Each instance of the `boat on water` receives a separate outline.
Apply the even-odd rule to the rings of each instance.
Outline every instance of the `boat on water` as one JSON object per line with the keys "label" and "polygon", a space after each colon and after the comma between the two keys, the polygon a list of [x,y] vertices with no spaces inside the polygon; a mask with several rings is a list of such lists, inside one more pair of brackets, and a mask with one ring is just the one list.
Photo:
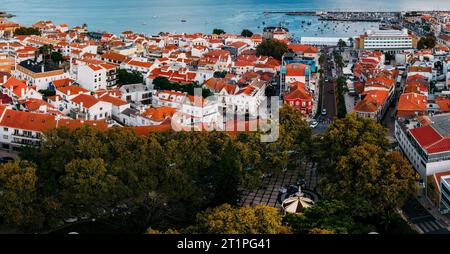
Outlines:
{"label": "boat on water", "polygon": [[183,19],[180,21],[184,23],[185,22],[187,22],[187,20]]}

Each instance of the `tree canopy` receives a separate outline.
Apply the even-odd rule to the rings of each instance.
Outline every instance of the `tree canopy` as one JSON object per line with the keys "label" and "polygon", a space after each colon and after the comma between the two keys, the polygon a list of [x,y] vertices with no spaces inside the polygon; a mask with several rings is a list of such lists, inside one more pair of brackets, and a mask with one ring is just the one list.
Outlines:
{"label": "tree canopy", "polygon": [[337,44],[340,49],[342,50],[342,48],[347,47],[347,45],[345,41],[341,39],[339,39],[338,44]]}
{"label": "tree canopy", "polygon": [[[44,132],[45,138],[37,148],[31,147],[24,148],[19,156],[29,164],[19,163],[6,171],[0,177],[1,188],[24,195],[20,202],[10,202],[16,210],[0,209],[0,219],[13,219],[8,217],[12,211],[21,217],[13,222],[26,228],[32,228],[38,231],[54,229],[69,218],[94,218],[98,221],[120,226],[122,232],[137,233],[145,232],[149,228],[163,232],[169,228],[185,228],[191,225],[196,225],[197,219],[196,215],[209,207],[214,207],[227,203],[233,205],[240,199],[240,190],[245,189],[251,190],[260,185],[262,175],[269,173],[281,173],[286,166],[292,167],[308,154],[308,145],[311,132],[298,110],[287,107],[280,111],[280,137],[275,143],[260,143],[260,132],[243,132],[231,135],[225,132],[175,132],[151,133],[147,136],[137,136],[132,128],[113,128],[103,131],[87,127],[72,130],[62,127]],[[25,177],[25,171],[35,178],[25,190],[17,192],[21,189],[4,183],[15,174]],[[269,214],[262,208],[263,214]]]}
{"label": "tree canopy", "polygon": [[290,232],[289,228],[283,225],[281,216],[276,208],[259,205],[255,207],[246,207],[234,208],[227,204],[226,204],[210,209],[209,209],[197,215],[197,224],[189,229],[188,232],[207,234],[273,234],[288,233]]}
{"label": "tree canopy", "polygon": [[142,83],[144,79],[142,73],[135,71],[130,72],[126,70],[122,69],[120,69],[117,71],[118,77],[118,83],[121,84],[131,84]]}
{"label": "tree canopy", "polygon": [[287,44],[284,43],[277,40],[264,40],[262,43],[257,46],[256,51],[257,55],[271,56],[279,60],[281,60],[283,55],[288,52],[290,51],[287,45]]}
{"label": "tree canopy", "polygon": [[436,45],[436,38],[433,34],[429,34],[429,35],[420,38],[417,44],[417,47],[419,50],[424,49],[431,49],[435,47]]}
{"label": "tree canopy", "polygon": [[219,35],[224,34],[225,34],[225,31],[223,29],[215,28],[212,33],[215,34]]}
{"label": "tree canopy", "polygon": [[38,178],[36,174],[36,167],[27,163],[7,163],[0,165],[0,204],[0,217],[5,225],[13,226],[22,225],[29,227],[32,225],[39,225],[42,219],[42,215],[37,208],[36,205],[38,198],[37,196]]}
{"label": "tree canopy", "polygon": [[248,29],[243,29],[241,33],[242,36],[247,37],[251,37],[253,36],[253,32]]}
{"label": "tree canopy", "polygon": [[[371,119],[357,117],[353,114],[348,114],[345,118],[334,121],[318,144],[317,153],[318,168],[320,173],[320,180],[319,185],[325,199],[340,201],[355,207],[354,199],[360,204],[365,204],[372,209],[373,214],[367,214],[364,220],[366,224],[371,223],[379,228],[382,224],[385,231],[390,225],[399,221],[396,217],[396,209],[402,207],[406,200],[415,194],[417,186],[414,171],[408,162],[399,152],[390,150],[386,129]],[[339,228],[324,228],[342,232]],[[319,227],[321,225],[312,225]]]}
{"label": "tree canopy", "polygon": [[41,35],[41,31],[37,28],[31,27],[18,27],[14,32],[14,34],[15,36],[20,35]]}
{"label": "tree canopy", "polygon": [[163,77],[158,77],[153,80],[153,82],[154,88],[158,90],[172,90],[180,92],[185,92],[190,95],[194,95],[195,93],[195,88],[200,88],[202,92],[202,96],[206,98],[207,97],[211,96],[214,94],[207,88],[205,88],[197,83],[196,82],[188,84],[173,83],[168,80],[167,78]]}

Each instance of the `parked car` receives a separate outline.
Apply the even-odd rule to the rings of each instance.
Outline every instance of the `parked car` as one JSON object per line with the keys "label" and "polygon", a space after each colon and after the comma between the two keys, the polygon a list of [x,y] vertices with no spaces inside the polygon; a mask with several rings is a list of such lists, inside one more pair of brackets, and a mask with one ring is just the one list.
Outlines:
{"label": "parked car", "polygon": [[312,128],[316,128],[317,127],[319,123],[315,120],[314,120],[310,122],[309,126]]}

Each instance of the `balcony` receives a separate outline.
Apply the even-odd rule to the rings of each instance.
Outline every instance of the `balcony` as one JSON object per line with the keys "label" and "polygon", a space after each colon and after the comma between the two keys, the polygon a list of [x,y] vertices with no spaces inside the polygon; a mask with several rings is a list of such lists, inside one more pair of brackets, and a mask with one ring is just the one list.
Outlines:
{"label": "balcony", "polygon": [[12,134],[13,137],[24,138],[28,140],[39,140],[41,139],[41,135],[33,135],[15,132],[15,133]]}
{"label": "balcony", "polygon": [[11,142],[12,144],[21,145],[28,145],[35,146],[39,145],[40,141],[37,139],[38,140],[24,139],[13,138],[12,142]]}

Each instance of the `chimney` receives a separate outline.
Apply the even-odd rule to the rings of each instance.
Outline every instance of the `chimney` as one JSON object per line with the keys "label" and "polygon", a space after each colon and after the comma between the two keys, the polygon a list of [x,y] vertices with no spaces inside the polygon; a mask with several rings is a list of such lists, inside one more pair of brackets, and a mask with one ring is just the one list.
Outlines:
{"label": "chimney", "polygon": [[3,83],[4,85],[7,81],[7,77],[5,74],[3,77]]}
{"label": "chimney", "polygon": [[21,95],[22,97],[25,93],[25,88],[21,88]]}
{"label": "chimney", "polygon": [[83,102],[80,102],[80,107],[83,107]]}
{"label": "chimney", "polygon": [[67,92],[67,95],[70,96],[71,95],[70,88]]}

